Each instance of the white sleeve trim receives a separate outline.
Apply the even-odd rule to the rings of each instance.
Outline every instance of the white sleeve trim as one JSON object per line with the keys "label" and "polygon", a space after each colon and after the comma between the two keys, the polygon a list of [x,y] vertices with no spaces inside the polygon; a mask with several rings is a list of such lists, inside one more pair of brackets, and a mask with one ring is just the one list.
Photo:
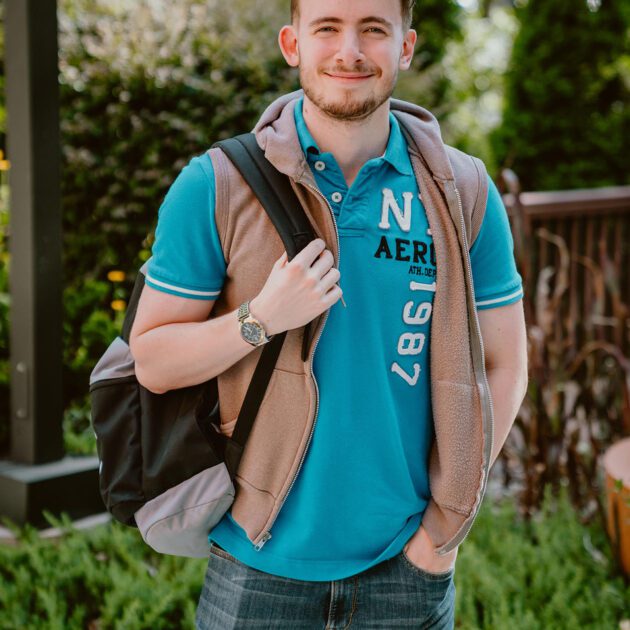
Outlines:
{"label": "white sleeve trim", "polygon": [[145,278],[147,281],[162,287],[184,293],[192,295],[205,296],[218,296],[220,293],[220,291],[205,291],[193,290],[180,287],[163,282],[158,280],[147,274]]}
{"label": "white sleeve trim", "polygon": [[498,303],[506,301],[516,297],[522,295],[523,291],[520,287],[516,292],[502,297],[488,300],[478,301],[476,302],[476,306],[481,306],[485,305]]}

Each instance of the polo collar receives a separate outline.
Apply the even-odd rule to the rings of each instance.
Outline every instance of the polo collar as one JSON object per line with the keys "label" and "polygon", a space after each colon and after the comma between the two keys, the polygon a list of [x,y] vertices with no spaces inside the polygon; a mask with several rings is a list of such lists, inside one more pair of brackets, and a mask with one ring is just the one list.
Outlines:
{"label": "polo collar", "polygon": [[[404,175],[413,175],[413,172],[407,151],[407,144],[401,131],[397,118],[389,111],[390,132],[385,153],[380,157],[390,164],[400,173]],[[322,153],[307,126],[303,116],[303,95],[295,105],[294,114],[297,133],[302,150],[307,157],[318,155]]]}
{"label": "polo collar", "polygon": [[[297,132],[294,111],[296,103],[304,94],[302,89],[280,96],[267,107],[252,130],[267,159],[281,172],[289,176],[296,181],[315,186],[315,181],[300,144]],[[413,158],[421,158],[432,175],[436,179],[454,181],[454,174],[441,135],[439,123],[430,111],[420,106],[401,100],[389,98],[390,110],[398,120],[401,132],[407,142],[409,155]]]}

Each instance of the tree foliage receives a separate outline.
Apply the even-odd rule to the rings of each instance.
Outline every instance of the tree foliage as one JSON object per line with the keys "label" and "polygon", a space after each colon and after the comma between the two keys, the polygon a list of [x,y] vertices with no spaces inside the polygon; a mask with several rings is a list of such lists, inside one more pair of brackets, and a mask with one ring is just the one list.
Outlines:
{"label": "tree foliage", "polygon": [[494,149],[499,161],[515,170],[525,190],[539,190],[582,188],[630,183],[627,158],[630,153],[630,110],[628,103],[630,75],[629,21],[627,4],[622,0],[603,0],[599,3],[589,0],[530,0],[523,8],[516,9],[522,25],[514,43],[511,62],[506,78],[506,101],[502,124],[494,137]]}

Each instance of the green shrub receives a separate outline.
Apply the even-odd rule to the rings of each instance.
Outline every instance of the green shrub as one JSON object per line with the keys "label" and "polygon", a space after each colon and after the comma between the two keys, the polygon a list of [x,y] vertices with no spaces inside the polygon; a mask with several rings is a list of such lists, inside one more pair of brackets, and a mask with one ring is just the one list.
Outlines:
{"label": "green shrub", "polygon": [[[64,407],[82,403],[90,370],[120,328],[123,312],[111,309],[111,302],[127,299],[138,268],[149,256],[158,207],[177,173],[195,155],[202,153],[216,140],[251,128],[262,110],[277,94],[296,88],[296,77],[283,61],[273,38],[249,38],[244,0],[238,0],[223,8],[198,0],[189,0],[172,5],[146,1],[121,5],[91,0],[64,0],[59,13],[61,102],[64,296]],[[281,17],[273,4],[257,2],[257,17],[264,26],[257,26],[262,35],[276,26]],[[126,277],[121,283],[108,282],[107,275],[110,270],[122,270]]]}
{"label": "green shrub", "polygon": [[[543,508],[528,524],[518,517],[513,501],[509,497],[496,504],[487,498],[468,537],[461,546],[456,564],[456,627],[464,629],[521,630],[616,629],[622,619],[630,617],[630,589],[614,571],[604,535],[594,527],[581,525],[563,490],[556,501],[548,491]],[[68,520],[62,523],[70,532],[58,541],[41,540],[31,528],[23,528],[17,546],[0,545],[0,629],[46,629],[123,628],[127,630],[192,628],[195,610],[203,582],[206,561],[154,554],[142,541],[136,530],[113,523],[84,532],[70,530]]]}
{"label": "green shrub", "polygon": [[575,628],[596,630],[617,629],[621,620],[630,617],[630,588],[616,572],[605,533],[595,525],[583,526],[571,505],[566,491],[563,487],[555,498],[552,494],[551,486],[546,486],[542,509],[527,522],[518,518],[517,501],[506,498],[497,506],[486,501],[467,540],[463,544],[456,566],[457,614],[462,628],[496,630],[566,630]]}
{"label": "green shrub", "polygon": [[0,546],[0,628],[6,630],[19,628],[72,630],[92,627],[133,629],[137,628],[158,629],[191,628],[207,561],[156,555],[144,544],[136,530],[116,524],[98,527],[88,532],[72,531],[69,519],[58,520],[48,516],[51,524],[60,525],[70,532],[58,541],[41,540],[31,527],[22,528],[19,546]]}

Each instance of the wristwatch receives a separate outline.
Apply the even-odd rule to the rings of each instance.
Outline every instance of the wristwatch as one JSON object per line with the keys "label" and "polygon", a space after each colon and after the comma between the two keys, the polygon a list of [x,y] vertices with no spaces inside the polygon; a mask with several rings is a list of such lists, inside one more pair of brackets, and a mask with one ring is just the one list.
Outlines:
{"label": "wristwatch", "polygon": [[237,315],[240,326],[240,332],[243,339],[254,346],[259,346],[265,344],[273,338],[273,335],[267,335],[263,325],[256,319],[252,316],[249,310],[249,304],[250,300],[248,300],[239,306]]}

